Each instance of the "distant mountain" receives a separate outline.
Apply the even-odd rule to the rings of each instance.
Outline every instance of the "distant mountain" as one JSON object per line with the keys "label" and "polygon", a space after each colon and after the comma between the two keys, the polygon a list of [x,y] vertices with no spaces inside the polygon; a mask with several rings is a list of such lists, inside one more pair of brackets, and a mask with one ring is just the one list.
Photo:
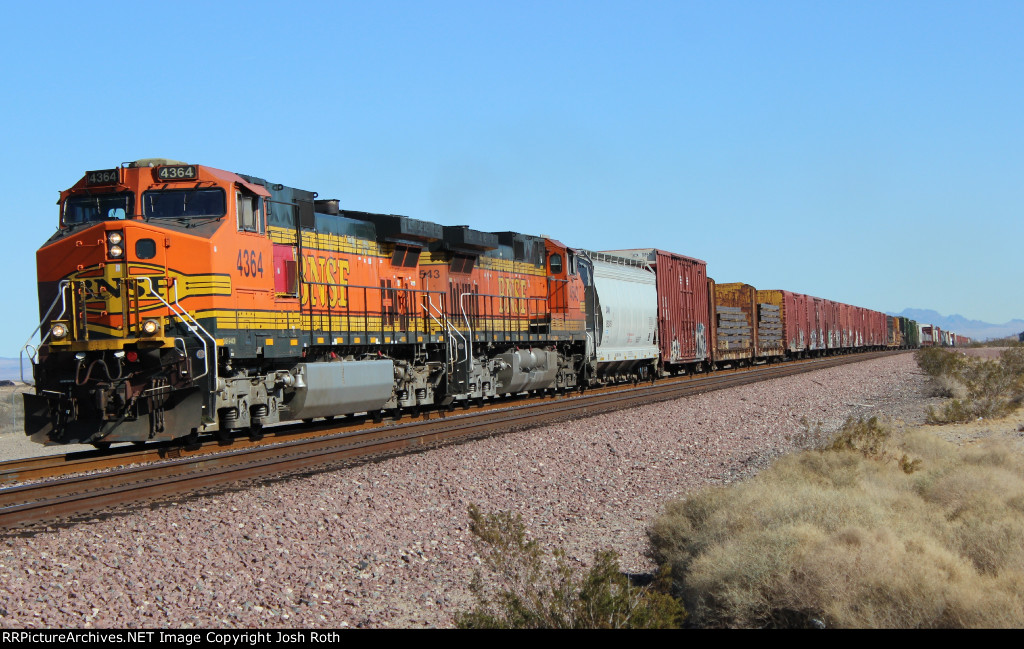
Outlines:
{"label": "distant mountain", "polygon": [[[0,380],[20,380],[21,375],[19,371],[17,358],[0,358]],[[32,381],[32,371],[30,363],[26,359],[24,376],[27,381]]]}
{"label": "distant mountain", "polygon": [[937,326],[941,329],[951,331],[979,341],[1016,335],[1024,330],[1024,320],[1015,319],[1002,324],[992,324],[977,320],[970,320],[958,314],[944,316],[933,310],[915,309],[906,309],[899,313],[890,313],[889,315],[906,317],[915,320],[921,324],[929,324]]}

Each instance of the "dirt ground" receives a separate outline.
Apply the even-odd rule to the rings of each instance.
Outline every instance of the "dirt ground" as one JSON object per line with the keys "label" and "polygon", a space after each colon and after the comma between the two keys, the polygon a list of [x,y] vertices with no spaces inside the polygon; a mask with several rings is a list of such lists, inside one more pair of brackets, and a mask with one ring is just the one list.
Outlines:
{"label": "dirt ground", "polygon": [[955,350],[966,355],[976,357],[988,359],[998,360],[1001,353],[1007,349],[1007,347],[982,347],[978,348],[962,348]]}
{"label": "dirt ground", "polygon": [[1024,409],[999,419],[980,419],[974,422],[953,424],[928,425],[921,428],[946,440],[962,446],[976,443],[984,439],[1001,439],[1014,445],[1020,452],[1024,453]]}

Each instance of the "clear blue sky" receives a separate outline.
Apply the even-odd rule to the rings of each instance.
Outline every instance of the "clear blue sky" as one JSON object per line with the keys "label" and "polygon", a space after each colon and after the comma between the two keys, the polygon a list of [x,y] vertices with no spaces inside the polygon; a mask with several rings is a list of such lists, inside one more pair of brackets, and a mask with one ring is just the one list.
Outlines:
{"label": "clear blue sky", "polygon": [[1020,254],[1024,240],[1024,2],[791,1],[557,2],[120,2],[24,2],[5,5],[0,74],[3,87],[0,170],[7,206],[0,264],[4,280],[0,356],[13,356],[37,322],[34,252],[57,226],[57,194],[87,171],[145,157],[166,157],[247,173],[340,199],[346,208],[399,214],[486,230],[514,229],[593,249],[657,246],[707,260],[713,278],[808,293],[880,310],[919,307],[999,323],[1024,315]]}

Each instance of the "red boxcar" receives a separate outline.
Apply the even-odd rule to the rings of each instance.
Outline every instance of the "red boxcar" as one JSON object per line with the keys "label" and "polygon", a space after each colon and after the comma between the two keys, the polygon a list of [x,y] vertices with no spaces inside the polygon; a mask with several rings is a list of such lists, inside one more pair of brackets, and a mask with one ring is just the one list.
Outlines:
{"label": "red boxcar", "polygon": [[851,306],[852,315],[851,344],[851,348],[860,348],[864,346],[867,335],[867,321],[865,311],[862,307]]}
{"label": "red boxcar", "polygon": [[854,329],[855,307],[844,303],[839,303],[840,319],[840,347],[847,349],[854,347]]}
{"label": "red boxcar", "polygon": [[885,348],[890,343],[890,337],[888,333],[888,329],[886,315],[882,312],[872,311],[874,326],[874,339],[873,346],[880,348]]}
{"label": "red boxcar", "polygon": [[825,300],[818,298],[808,296],[807,305],[809,326],[810,332],[808,349],[812,352],[818,353],[823,352],[826,348],[826,315]]}
{"label": "red boxcar", "polygon": [[782,290],[783,298],[783,319],[787,352],[791,355],[801,355],[809,349],[810,339],[810,328],[808,302],[812,299],[805,295]]}
{"label": "red boxcar", "polygon": [[646,262],[655,270],[657,280],[658,312],[658,336],[662,367],[664,371],[676,372],[691,364],[701,363],[707,360],[710,336],[706,262],[679,254],[657,249],[649,248],[605,251],[609,253]]}
{"label": "red boxcar", "polygon": [[825,299],[824,301],[825,313],[825,341],[827,349],[832,350],[838,350],[841,346],[841,330],[840,303]]}

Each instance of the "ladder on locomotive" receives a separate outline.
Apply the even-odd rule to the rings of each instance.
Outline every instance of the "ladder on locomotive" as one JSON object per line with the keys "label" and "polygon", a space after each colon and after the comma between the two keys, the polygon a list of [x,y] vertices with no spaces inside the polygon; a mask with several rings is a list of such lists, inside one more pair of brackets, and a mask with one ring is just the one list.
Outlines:
{"label": "ladder on locomotive", "polygon": [[472,361],[469,339],[453,325],[447,316],[447,311],[444,304],[444,296],[441,296],[442,305],[435,305],[429,293],[421,305],[424,310],[437,326],[445,332],[446,342],[445,346],[447,391],[450,400],[452,394],[465,392],[468,385]]}

